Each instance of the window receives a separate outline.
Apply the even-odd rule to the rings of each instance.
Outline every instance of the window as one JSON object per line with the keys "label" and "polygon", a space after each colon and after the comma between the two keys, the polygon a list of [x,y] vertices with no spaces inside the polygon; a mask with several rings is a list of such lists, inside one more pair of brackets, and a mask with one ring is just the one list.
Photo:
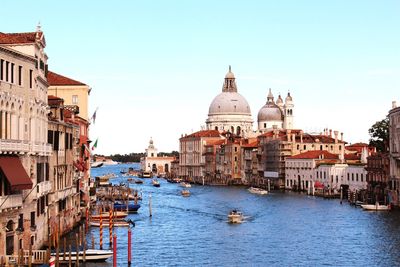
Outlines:
{"label": "window", "polygon": [[347,172],[347,181],[349,181],[350,177],[349,179],[350,175],[349,172],[348,174]]}
{"label": "window", "polygon": [[306,150],[306,145],[304,145],[303,149]]}
{"label": "window", "polygon": [[78,96],[77,95],[73,95],[72,98],[72,104],[78,104]]}
{"label": "window", "polygon": [[35,212],[33,212],[35,211],[31,212],[31,225],[29,226],[33,227],[36,227],[35,220]]}
{"label": "window", "polygon": [[21,231],[23,231],[23,214],[19,214],[18,225],[18,229]]}
{"label": "window", "polygon": [[21,87],[22,83],[22,66],[19,66],[18,69],[18,85],[20,85]]}
{"label": "window", "polygon": [[30,70],[29,73],[29,88],[33,88],[33,70]]}
{"label": "window", "polygon": [[351,174],[352,178],[352,181],[354,181],[354,173]]}
{"label": "window", "polygon": [[237,152],[237,147],[236,148],[235,146],[234,151]]}
{"label": "window", "polygon": [[6,61],[6,76],[5,74],[6,78],[7,79],[5,79],[7,83],[9,80],[9,63],[10,62]]}
{"label": "window", "polygon": [[264,128],[267,128],[267,124],[265,122],[264,124]]}
{"label": "window", "polygon": [[358,172],[356,175],[356,180],[358,183]]}
{"label": "window", "polygon": [[4,68],[3,70],[4,61],[2,58],[0,61],[0,80],[3,80],[3,78]]}
{"label": "window", "polygon": [[14,72],[15,64],[13,63],[11,63],[11,80],[10,78],[12,84],[13,82],[14,84]]}
{"label": "window", "polygon": [[363,174],[361,174],[361,182],[363,182]]}

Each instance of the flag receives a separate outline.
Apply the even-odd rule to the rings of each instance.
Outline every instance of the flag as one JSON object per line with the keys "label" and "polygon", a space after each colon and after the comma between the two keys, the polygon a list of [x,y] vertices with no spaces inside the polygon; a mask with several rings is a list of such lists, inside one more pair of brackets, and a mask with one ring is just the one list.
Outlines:
{"label": "flag", "polygon": [[94,124],[95,124],[96,116],[96,114],[98,109],[97,107],[91,118],[91,120],[93,123]]}
{"label": "flag", "polygon": [[96,147],[97,149],[98,138],[97,138],[93,146],[92,145],[92,149],[93,151]]}

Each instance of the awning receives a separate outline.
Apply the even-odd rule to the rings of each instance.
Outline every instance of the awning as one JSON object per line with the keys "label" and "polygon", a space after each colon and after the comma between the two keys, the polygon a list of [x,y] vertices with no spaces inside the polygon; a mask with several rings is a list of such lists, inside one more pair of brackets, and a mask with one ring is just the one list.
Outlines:
{"label": "awning", "polygon": [[324,184],[320,183],[322,182],[316,181],[314,185],[314,188],[323,189],[324,188]]}
{"label": "awning", "polygon": [[33,184],[30,178],[26,172],[21,162],[18,157],[6,156],[1,156],[0,159],[0,167],[7,179],[11,186],[12,191],[13,190],[20,190],[31,189],[33,185]]}

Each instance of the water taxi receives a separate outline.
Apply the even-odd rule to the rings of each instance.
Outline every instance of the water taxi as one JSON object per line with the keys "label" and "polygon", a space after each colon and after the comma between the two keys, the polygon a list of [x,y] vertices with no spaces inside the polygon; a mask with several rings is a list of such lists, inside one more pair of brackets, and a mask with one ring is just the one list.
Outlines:
{"label": "water taxi", "polygon": [[263,189],[254,187],[251,187],[247,190],[251,193],[257,194],[264,195],[268,194],[268,191]]}
{"label": "water taxi", "polygon": [[229,214],[228,217],[228,221],[231,223],[242,223],[243,219],[243,215],[242,212],[239,211],[235,209],[236,210],[232,210]]}
{"label": "water taxi", "polygon": [[191,186],[191,184],[190,183],[182,182],[181,181],[180,186],[181,186],[185,188],[190,188]]}
{"label": "water taxi", "polygon": [[[89,262],[104,261],[113,256],[113,251],[109,250],[103,250],[87,249],[85,252],[85,260]],[[61,252],[59,255],[59,261],[62,262],[69,262],[70,258],[69,257],[69,253],[64,256]],[[76,261],[76,254],[78,254],[74,251],[71,251],[71,261],[74,262]],[[79,251],[78,253],[79,261],[83,261],[83,251]],[[56,256],[56,253],[51,253],[52,256]]]}
{"label": "water taxi", "polygon": [[361,204],[361,206],[364,210],[375,211],[387,211],[391,209],[391,206],[389,205],[380,205],[377,201],[376,204]]}

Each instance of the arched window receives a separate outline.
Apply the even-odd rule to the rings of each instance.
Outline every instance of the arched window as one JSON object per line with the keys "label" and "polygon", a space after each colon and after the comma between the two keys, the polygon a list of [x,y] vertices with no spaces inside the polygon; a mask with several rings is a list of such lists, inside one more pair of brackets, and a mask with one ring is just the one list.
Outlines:
{"label": "arched window", "polygon": [[216,126],[215,125],[215,130],[219,131],[218,130],[218,127]]}
{"label": "arched window", "polygon": [[241,127],[239,126],[237,126],[236,133],[238,135],[242,134],[241,133]]}

